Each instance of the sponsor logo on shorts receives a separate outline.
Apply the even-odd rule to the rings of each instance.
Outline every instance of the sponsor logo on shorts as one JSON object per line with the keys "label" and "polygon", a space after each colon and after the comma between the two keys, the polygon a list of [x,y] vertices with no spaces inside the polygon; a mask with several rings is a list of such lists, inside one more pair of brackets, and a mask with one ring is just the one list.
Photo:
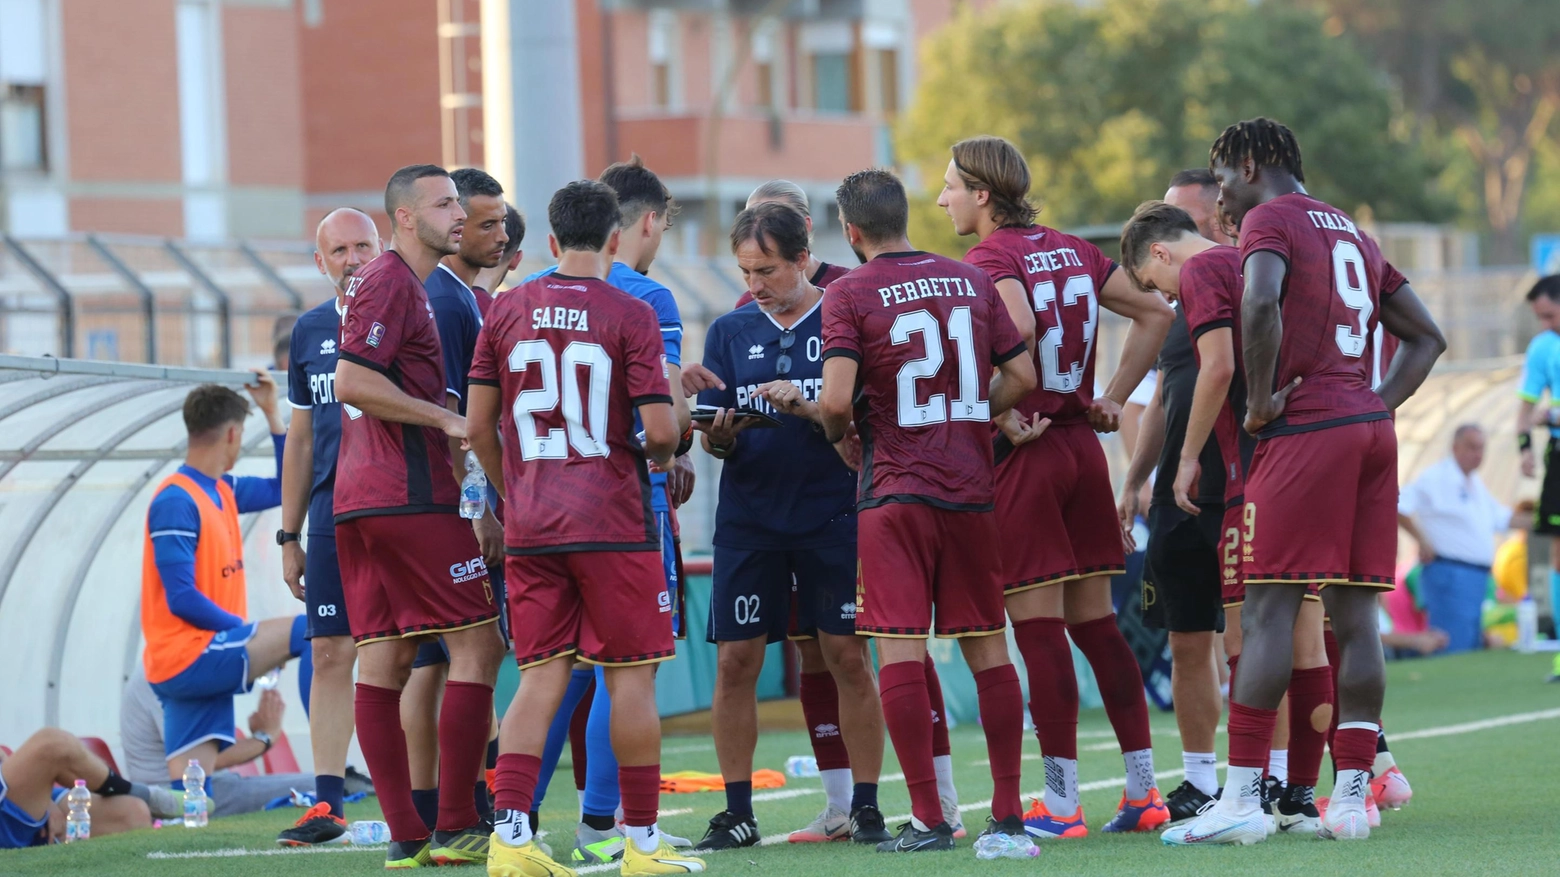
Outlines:
{"label": "sponsor logo on shorts", "polygon": [[386,328],[382,323],[374,322],[371,326],[365,341],[369,346],[377,348],[380,344],[386,332]]}
{"label": "sponsor logo on shorts", "polygon": [[815,726],[813,730],[815,739],[821,739],[829,737],[836,737],[840,736],[840,731],[838,725],[831,723],[822,723]]}
{"label": "sponsor logo on shorts", "polygon": [[658,593],[658,611],[662,613],[669,613],[672,609],[672,596],[670,592],[663,590]]}
{"label": "sponsor logo on shorts", "polygon": [[454,563],[448,568],[452,579],[452,583],[458,584],[486,577],[488,572],[485,562],[480,556],[467,561]]}
{"label": "sponsor logo on shorts", "polygon": [[840,610],[842,620],[854,620],[857,610],[857,605],[853,602],[848,602],[841,605]]}

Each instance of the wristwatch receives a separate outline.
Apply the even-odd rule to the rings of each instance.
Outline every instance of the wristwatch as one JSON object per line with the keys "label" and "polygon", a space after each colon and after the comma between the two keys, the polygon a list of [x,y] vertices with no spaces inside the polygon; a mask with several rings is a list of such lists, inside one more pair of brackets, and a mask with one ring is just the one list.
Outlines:
{"label": "wristwatch", "polygon": [[300,533],[287,532],[283,529],[279,529],[276,534],[276,542],[279,546],[284,545],[289,542],[296,542],[300,540]]}
{"label": "wristwatch", "polygon": [[264,752],[268,752],[273,747],[274,743],[273,738],[267,733],[263,731],[256,731],[252,733],[252,738],[264,744]]}

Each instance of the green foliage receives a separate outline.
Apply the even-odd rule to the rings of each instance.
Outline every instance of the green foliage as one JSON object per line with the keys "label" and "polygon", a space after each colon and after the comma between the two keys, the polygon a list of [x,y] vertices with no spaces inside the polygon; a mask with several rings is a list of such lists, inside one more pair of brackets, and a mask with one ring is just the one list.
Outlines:
{"label": "green foliage", "polygon": [[1030,161],[1035,199],[1045,204],[1044,222],[1059,226],[1121,221],[1141,201],[1161,195],[1171,175],[1184,168],[1206,166],[1209,146],[1225,125],[1262,114],[1289,124],[1301,142],[1310,191],[1348,210],[1367,209],[1382,219],[1438,220],[1456,208],[1431,185],[1436,172],[1403,125],[1396,125],[1390,86],[1349,39],[1326,35],[1320,13],[1291,5],[1240,0],[1110,0],[1087,6],[1061,0],[1039,0],[963,15],[922,47],[920,92],[897,129],[897,153],[919,170],[924,185],[913,226],[921,246],[940,245],[957,251],[945,216],[932,205],[954,141],[986,132],[1013,139]]}

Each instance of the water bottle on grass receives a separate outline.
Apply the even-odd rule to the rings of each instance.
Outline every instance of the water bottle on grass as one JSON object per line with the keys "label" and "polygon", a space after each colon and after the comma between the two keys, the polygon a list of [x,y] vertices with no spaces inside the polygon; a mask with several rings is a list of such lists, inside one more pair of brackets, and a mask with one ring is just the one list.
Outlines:
{"label": "water bottle on grass", "polygon": [[792,777],[817,777],[821,775],[815,756],[798,756],[789,757],[785,764],[785,773]]}
{"label": "water bottle on grass", "polygon": [[207,826],[209,818],[209,800],[205,793],[205,772],[197,759],[190,759],[183,777],[184,788],[184,799],[183,820],[186,828],[203,828]]}
{"label": "water bottle on grass", "polygon": [[372,820],[359,820],[350,824],[349,831],[352,843],[356,845],[373,845],[389,843],[390,838],[389,828],[386,822]]}
{"label": "water bottle on grass", "polygon": [[83,779],[77,779],[66,796],[68,811],[66,823],[66,843],[89,839],[91,835],[90,819],[91,793]]}

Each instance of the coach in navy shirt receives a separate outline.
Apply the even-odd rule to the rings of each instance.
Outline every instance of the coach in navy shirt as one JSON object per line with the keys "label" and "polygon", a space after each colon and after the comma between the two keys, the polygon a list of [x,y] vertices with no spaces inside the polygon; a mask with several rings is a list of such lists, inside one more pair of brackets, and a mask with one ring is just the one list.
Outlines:
{"label": "coach in navy shirt", "polygon": [[[280,835],[279,843],[296,846],[331,842],[346,832],[343,803],[346,753],[353,733],[354,650],[336,552],[333,498],[343,407],[335,398],[334,385],[341,321],[345,308],[345,293],[357,272],[379,256],[383,248],[374,222],[363,212],[343,207],[327,215],[318,226],[315,257],[318,269],[331,280],[336,296],[303,314],[294,325],[290,341],[288,402],[294,408],[282,470],[282,528],[276,536],[282,547],[284,577],[293,594],[307,603],[307,632],[314,662],[312,691],[322,694],[321,700],[308,705],[318,801],[330,809],[325,814],[312,811]],[[348,406],[345,416],[358,417],[361,413]],[[306,554],[299,539],[307,532]]]}
{"label": "coach in navy shirt", "polygon": [[753,428],[755,418],[741,416],[744,408],[776,414],[772,400],[788,399],[787,411],[813,409],[822,381],[822,291],[808,282],[808,234],[804,217],[792,207],[771,201],[740,213],[730,239],[754,301],[717,319],[708,330],[703,364],[726,385],[699,393],[699,405],[721,409],[703,434],[704,449],[723,461],[714,537],[714,580],[709,635],[719,653],[714,709],[715,744],[726,783],[727,809],[712,819],[701,850],[751,845],[759,836],[751,805],[751,771],[756,732],[756,684],[767,644],[792,636],[805,649],[818,649],[839,690],[840,726],[821,726],[813,732],[842,742],[838,765],[819,758],[830,800],[814,824],[798,832],[804,840],[854,839],[875,842],[888,837],[876,805],[876,785],[882,757],[883,719],[864,639],[856,637],[856,475],[811,418],[783,414],[778,428]]}

